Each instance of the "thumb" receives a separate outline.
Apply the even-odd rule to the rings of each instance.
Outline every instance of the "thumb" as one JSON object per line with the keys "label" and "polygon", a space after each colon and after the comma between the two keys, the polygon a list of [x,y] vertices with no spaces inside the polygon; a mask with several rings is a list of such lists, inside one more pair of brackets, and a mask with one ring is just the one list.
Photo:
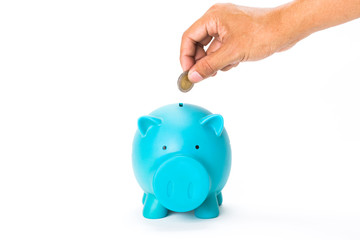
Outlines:
{"label": "thumb", "polygon": [[194,83],[200,82],[201,81],[213,75],[219,70],[230,64],[232,62],[231,53],[225,45],[223,45],[217,50],[196,61],[196,62],[189,71],[188,76],[189,80]]}

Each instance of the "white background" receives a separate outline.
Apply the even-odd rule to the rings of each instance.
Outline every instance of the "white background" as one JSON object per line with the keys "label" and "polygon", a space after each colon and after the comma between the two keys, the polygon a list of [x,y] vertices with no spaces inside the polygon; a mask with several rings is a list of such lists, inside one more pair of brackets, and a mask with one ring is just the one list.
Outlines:
{"label": "white background", "polygon": [[[360,20],[314,34],[287,51],[258,62],[241,63],[237,68],[195,85],[191,92],[184,94],[178,91],[176,81],[180,73],[179,52],[181,37],[184,31],[216,1],[0,1],[0,239],[153,239],[190,239],[195,238],[220,239],[360,239],[360,44]],[[223,191],[224,201],[219,217],[211,220],[199,220],[192,213],[174,214],[160,220],[149,220],[142,217],[142,192],[133,175],[131,161],[132,140],[136,129],[136,119],[163,105],[177,102],[192,103],[223,115],[233,149],[233,163],[229,180]],[[233,3],[249,6],[272,7],[287,1],[244,0]]]}

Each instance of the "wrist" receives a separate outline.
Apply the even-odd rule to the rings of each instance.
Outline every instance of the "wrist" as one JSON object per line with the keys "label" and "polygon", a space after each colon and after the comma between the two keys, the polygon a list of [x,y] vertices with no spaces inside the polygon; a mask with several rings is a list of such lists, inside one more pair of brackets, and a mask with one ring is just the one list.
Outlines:
{"label": "wrist", "polygon": [[277,26],[277,36],[279,40],[279,45],[277,51],[281,51],[291,47],[301,40],[313,33],[321,29],[321,27],[317,21],[312,18],[310,9],[306,1],[298,0],[299,1],[294,1],[284,5],[274,8],[271,13],[274,19]]}

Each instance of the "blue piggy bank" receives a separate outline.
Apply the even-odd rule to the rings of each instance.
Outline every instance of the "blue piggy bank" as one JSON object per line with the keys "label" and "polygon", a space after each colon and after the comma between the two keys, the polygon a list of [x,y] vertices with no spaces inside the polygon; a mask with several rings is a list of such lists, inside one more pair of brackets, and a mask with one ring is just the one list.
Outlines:
{"label": "blue piggy bank", "polygon": [[219,207],[222,203],[222,196],[221,191],[226,183],[229,175],[231,163],[231,150],[228,135],[224,128],[224,121],[221,115],[211,113],[205,109],[194,105],[180,103],[165,106],[158,109],[149,114],[138,119],[138,129],[133,140],[133,167],[136,179],[144,191],[143,202],[143,217],[153,219],[166,217],[169,210],[176,212],[185,212],[194,210],[195,216],[202,218],[213,218],[219,216]]}

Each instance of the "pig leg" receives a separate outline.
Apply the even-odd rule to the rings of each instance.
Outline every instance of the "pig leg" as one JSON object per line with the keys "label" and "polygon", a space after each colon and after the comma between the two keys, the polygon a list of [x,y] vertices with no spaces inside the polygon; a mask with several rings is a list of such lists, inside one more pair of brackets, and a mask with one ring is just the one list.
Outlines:
{"label": "pig leg", "polygon": [[223,201],[222,194],[220,191],[217,196],[218,205],[221,206],[221,205]]}
{"label": "pig leg", "polygon": [[168,210],[159,203],[159,202],[153,194],[148,193],[145,198],[144,201],[143,216],[146,218],[153,219],[157,219],[162,218],[167,216],[168,212]]}
{"label": "pig leg", "polygon": [[218,203],[217,196],[214,192],[212,195],[211,193],[199,207],[195,209],[195,215],[196,217],[205,219],[214,218],[218,216],[219,214],[219,207]]}
{"label": "pig leg", "polygon": [[142,199],[142,204],[144,204],[146,199],[147,194],[145,192]]}

